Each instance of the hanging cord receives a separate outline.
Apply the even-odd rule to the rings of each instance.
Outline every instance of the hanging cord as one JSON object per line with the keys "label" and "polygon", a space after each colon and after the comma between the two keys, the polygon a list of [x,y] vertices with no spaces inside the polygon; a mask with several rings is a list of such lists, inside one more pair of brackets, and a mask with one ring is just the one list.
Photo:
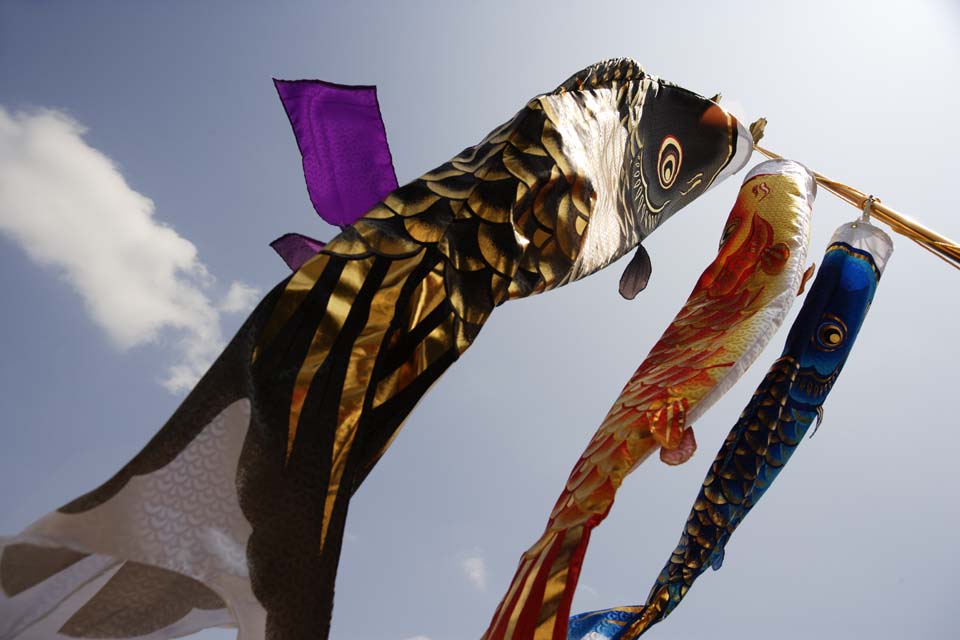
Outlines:
{"label": "hanging cord", "polygon": [[[890,226],[893,231],[910,239],[960,271],[960,245],[928,228],[909,217],[882,204],[879,199],[868,195],[850,186],[828,178],[823,175],[813,171],[817,183],[841,199],[863,211],[863,220],[868,221],[871,216]],[[772,159],[783,159],[779,155],[762,147],[758,143],[763,135],[766,121],[763,117],[749,126],[754,139],[754,149]]]}
{"label": "hanging cord", "polygon": [[859,221],[866,224],[870,224],[870,216],[873,204],[880,201],[871,194],[864,202],[862,210],[862,214]]}

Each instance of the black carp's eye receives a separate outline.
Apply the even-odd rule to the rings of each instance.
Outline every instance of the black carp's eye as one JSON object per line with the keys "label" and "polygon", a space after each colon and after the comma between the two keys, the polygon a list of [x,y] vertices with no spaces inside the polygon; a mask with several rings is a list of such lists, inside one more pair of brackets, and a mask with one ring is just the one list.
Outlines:
{"label": "black carp's eye", "polygon": [[846,337],[847,329],[845,325],[841,319],[831,314],[827,316],[819,325],[815,334],[815,340],[817,345],[821,350],[828,351],[834,351],[842,346]]}
{"label": "black carp's eye", "polygon": [[640,223],[645,236],[687,204],[703,193],[717,180],[742,167],[750,155],[752,142],[736,119],[716,104],[692,92],[664,83],[650,85],[644,96],[639,120],[630,134],[628,153],[624,157],[624,167],[631,178],[625,186],[643,219]]}
{"label": "black carp's eye", "polygon": [[678,140],[672,134],[665,137],[660,146],[657,163],[657,173],[659,182],[661,187],[666,190],[673,186],[679,173],[683,157],[682,148]]}

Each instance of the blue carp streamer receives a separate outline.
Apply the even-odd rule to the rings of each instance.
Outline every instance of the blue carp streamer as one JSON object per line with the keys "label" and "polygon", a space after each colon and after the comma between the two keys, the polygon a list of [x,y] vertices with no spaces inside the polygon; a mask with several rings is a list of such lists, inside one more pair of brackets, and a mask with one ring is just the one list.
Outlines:
{"label": "blue carp streamer", "polygon": [[874,296],[881,273],[892,252],[892,240],[882,231],[863,220],[843,225],[835,232],[813,285],[791,329],[781,357],[775,361],[725,441],[706,476],[684,528],[681,539],[657,579],[644,606],[630,606],[580,614],[570,619],[568,640],[632,640],[671,613],[706,567],[721,568],[725,546],[731,535],[776,478],[810,428],[822,420],[824,401],[835,383],[853,345]]}

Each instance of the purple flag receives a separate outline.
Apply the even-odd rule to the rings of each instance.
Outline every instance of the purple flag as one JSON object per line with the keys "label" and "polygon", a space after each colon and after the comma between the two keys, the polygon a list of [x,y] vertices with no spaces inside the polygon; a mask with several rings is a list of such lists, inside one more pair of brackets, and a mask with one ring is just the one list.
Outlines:
{"label": "purple flag", "polygon": [[292,125],[302,157],[305,177],[310,198],[318,214],[327,222],[338,226],[352,223],[398,186],[374,86],[344,86],[317,80],[288,81],[275,79],[274,83]]}

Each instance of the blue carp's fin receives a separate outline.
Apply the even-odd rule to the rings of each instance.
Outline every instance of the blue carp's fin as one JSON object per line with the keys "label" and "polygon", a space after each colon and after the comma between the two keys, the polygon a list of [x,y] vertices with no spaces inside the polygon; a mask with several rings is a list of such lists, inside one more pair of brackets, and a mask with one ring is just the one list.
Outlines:
{"label": "blue carp's fin", "polygon": [[823,418],[824,412],[822,404],[816,407],[816,412],[817,420],[813,430],[810,436],[812,438],[818,430],[822,422]]}
{"label": "blue carp's fin", "polygon": [[648,253],[642,244],[638,244],[636,252],[624,271],[621,277],[619,287],[619,291],[622,297],[628,300],[632,300],[639,292],[646,288],[652,272],[652,265],[650,257]]}
{"label": "blue carp's fin", "polygon": [[715,571],[719,570],[722,566],[724,560],[725,554],[725,549],[723,546],[719,546],[719,547],[715,549],[710,558],[710,564],[711,568]]}

